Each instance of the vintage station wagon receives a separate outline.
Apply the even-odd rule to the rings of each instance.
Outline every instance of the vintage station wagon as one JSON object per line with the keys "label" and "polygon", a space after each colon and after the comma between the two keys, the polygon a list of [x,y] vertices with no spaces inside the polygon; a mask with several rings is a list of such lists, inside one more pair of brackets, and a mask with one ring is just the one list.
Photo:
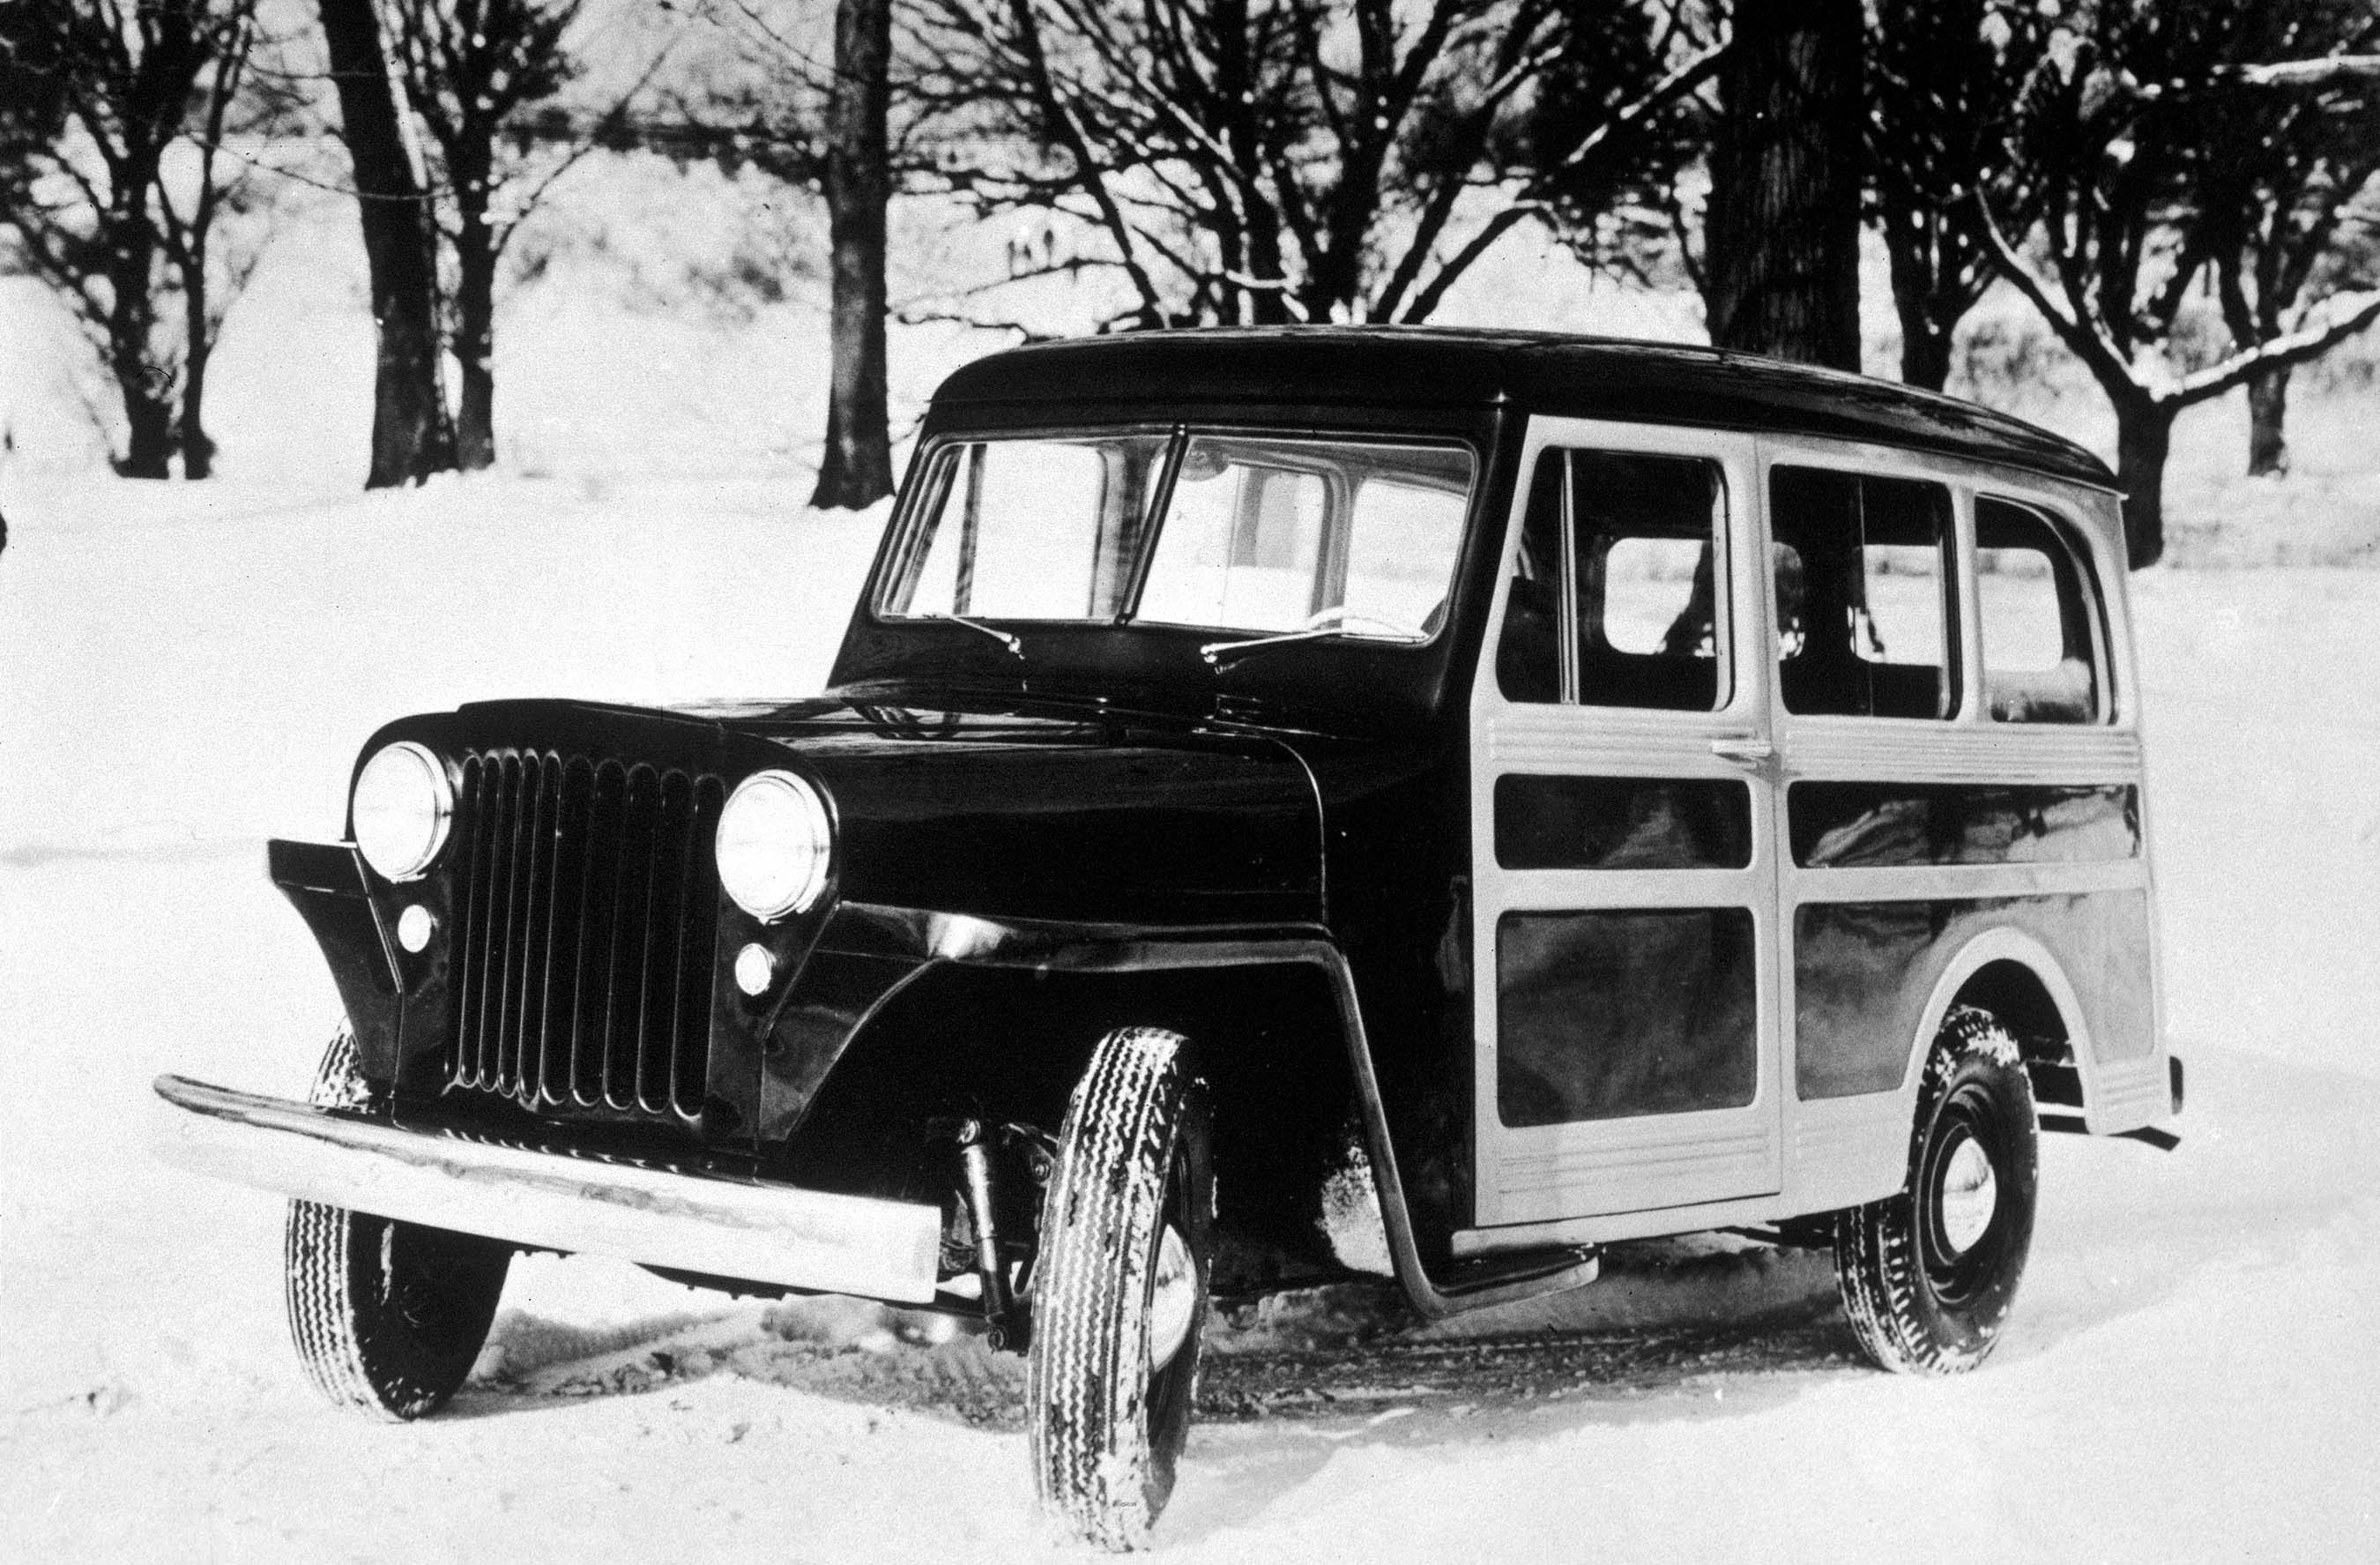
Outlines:
{"label": "vintage station wagon", "polygon": [[2152,886],[2118,500],[2106,467],[2072,445],[1976,407],[1876,382],[1710,350],[1520,333],[1318,329],[1151,334],[1026,348],[972,364],[942,385],[824,696],[646,710],[564,701],[492,703],[391,723],[359,758],[346,842],[271,844],[270,871],[316,932],[348,1012],[310,1104],[163,1078],[168,1150],[189,1165],[287,1193],[290,1322],[310,1375],[334,1400],[402,1418],[436,1409],[468,1375],[516,1248],[601,1253],[738,1293],[835,1291],[980,1316],[997,1345],[1026,1353],[1031,1456],[1043,1499],[1084,1536],[1116,1547],[1142,1538],[1172,1488],[1210,1302],[1384,1274],[1429,1318],[1591,1282],[1603,1243],[1713,1228],[1832,1250],[1856,1337],[1888,1369],[1944,1373],[1975,1364],[2008,1318],[2034,1219],[2037,1130],[2161,1136],[2181,1090],[2157,1029]]}

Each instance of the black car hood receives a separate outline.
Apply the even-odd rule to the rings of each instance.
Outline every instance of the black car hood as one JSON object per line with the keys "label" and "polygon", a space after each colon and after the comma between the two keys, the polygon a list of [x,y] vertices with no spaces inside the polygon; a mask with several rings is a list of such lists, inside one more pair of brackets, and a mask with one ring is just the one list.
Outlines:
{"label": "black car hood", "polygon": [[1321,922],[1324,912],[1320,815],[1311,773],[1290,747],[1264,734],[1223,732],[1098,710],[932,712],[828,698],[793,703],[722,703],[656,710],[546,701],[484,703],[392,728],[458,750],[531,748],[716,774],[731,788],[750,773],[778,764],[807,773],[825,788],[836,818],[835,896],[838,899],[987,916],[1148,926]]}

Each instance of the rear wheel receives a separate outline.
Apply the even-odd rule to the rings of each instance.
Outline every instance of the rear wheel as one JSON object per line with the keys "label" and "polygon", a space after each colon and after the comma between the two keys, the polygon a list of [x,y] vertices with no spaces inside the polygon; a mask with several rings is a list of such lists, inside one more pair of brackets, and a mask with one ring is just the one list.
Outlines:
{"label": "rear wheel", "polygon": [[[285,1231],[286,1305],[291,1334],[308,1378],[333,1402],[389,1419],[413,1419],[437,1410],[459,1388],[486,1341],[513,1251],[503,1242],[298,1200],[290,1202]],[[357,1070],[352,1035],[343,1027],[327,1050],[310,1099],[319,1107],[359,1107],[369,1097]]]}
{"label": "rear wheel", "polygon": [[1042,1506],[1086,1540],[1114,1550],[1142,1543],[1171,1496],[1195,1395],[1212,1246],[1212,1179],[1208,1113],[1203,1087],[1188,1073],[1180,1035],[1157,1029],[1125,1029],[1100,1042],[1070,1106],[1045,1203],[1031,1301],[1033,1327],[1026,1386],[1029,1445]]}
{"label": "rear wheel", "polygon": [[2030,1245],[2037,1194],[2037,1129],[2029,1082],[2016,1042],[1989,1013],[1962,1006],[1950,1011],[1932,1048],[1918,1094],[1908,1183],[1892,1197],[1838,1214],[1835,1241],[1838,1282],[1847,1314],[1863,1349],[1880,1366],[1895,1372],[1944,1375],[1971,1370],[1992,1351],[2014,1299]]}

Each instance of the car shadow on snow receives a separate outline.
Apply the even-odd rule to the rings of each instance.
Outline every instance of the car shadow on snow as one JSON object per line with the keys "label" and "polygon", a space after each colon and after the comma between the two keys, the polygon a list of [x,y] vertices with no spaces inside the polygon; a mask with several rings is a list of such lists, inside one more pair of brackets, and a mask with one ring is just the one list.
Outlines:
{"label": "car shadow on snow", "polygon": [[[1272,1297],[1232,1325],[1216,1316],[1201,1376],[1198,1416],[1203,1424],[1296,1424],[1331,1432],[1366,1424],[1391,1406],[1430,1414],[1417,1425],[1442,1426],[1446,1438],[1495,1437],[1493,1414],[1580,1400],[1639,1401],[1692,1378],[1852,1364],[1853,1351],[1822,1260],[1754,1249],[1640,1245],[1617,1250],[1597,1287],[1429,1327],[1414,1321],[1390,1284],[1353,1284]],[[593,1396],[635,1395],[726,1375],[873,1408],[899,1408],[985,1429],[1023,1428],[1024,1359],[991,1351],[971,1322],[853,1300],[824,1298],[645,1317],[598,1329],[566,1327],[514,1310],[504,1313],[454,1415],[484,1416]]]}
{"label": "car shadow on snow", "polygon": [[1777,1408],[1837,1375],[1871,1373],[1839,1311],[1812,1309],[1795,1317],[1768,1315],[1728,1325],[1474,1339],[1457,1342],[1393,1344],[1325,1363],[1308,1360],[1258,1364],[1257,1405],[1236,1402],[1247,1387],[1227,1357],[1225,1373],[1200,1392],[1208,1421],[1194,1428],[1189,1451],[1199,1475],[1178,1491],[1164,1525],[1167,1542],[1188,1545],[1223,1528],[1239,1526],[1301,1486],[1341,1451],[1384,1446],[1448,1451],[1539,1441],[1579,1427],[1744,1416]]}
{"label": "car shadow on snow", "polygon": [[[1341,1449],[1373,1445],[1461,1447],[1545,1437],[1588,1424],[1735,1417],[1776,1407],[1840,1376],[1873,1375],[1835,1301],[1830,1259],[1824,1252],[1778,1252],[1708,1238],[1612,1247],[1599,1282],[1573,1292],[1429,1327],[1414,1323],[1389,1285],[1351,1285],[1281,1296],[1211,1327],[1190,1453],[1200,1478],[1184,1486],[1165,1531],[1185,1542],[1244,1518],[1295,1487]],[[2178,1153],[2095,1139],[2045,1137],[2042,1207],[2031,1266],[1996,1364],[2064,1351],[2098,1327],[2155,1307],[2205,1268],[2281,1265],[2357,1199],[2380,1122],[2380,1083],[2250,1055],[2202,1049],[2192,1056],[2192,1100]],[[466,1418],[552,1410],[581,1397],[638,1395],[722,1375],[1001,1433],[1021,1430],[1024,1363],[953,1318],[844,1299],[810,1299],[645,1316],[591,1334],[508,1311],[455,1412]]]}
{"label": "car shadow on snow", "polygon": [[974,1426],[1021,1427],[1023,1359],[991,1351],[977,1328],[948,1316],[836,1296],[647,1316],[596,1329],[563,1326],[516,1310],[501,1314],[474,1375],[446,1416],[474,1417],[552,1408],[590,1397],[634,1396],[722,1375],[798,1390],[871,1408],[901,1408]]}
{"label": "car shadow on snow", "polygon": [[2380,1155],[2380,1082],[2261,1055],[2184,1043],[2190,1088],[2185,1111],[2171,1123],[2182,1142],[2169,1154],[2120,1139],[2044,1135],[2039,1213],[2025,1279],[1994,1363],[2018,1362],[2060,1351],[2079,1336],[2160,1305],[2201,1273],[2283,1265],[2368,1193],[2370,1167]]}

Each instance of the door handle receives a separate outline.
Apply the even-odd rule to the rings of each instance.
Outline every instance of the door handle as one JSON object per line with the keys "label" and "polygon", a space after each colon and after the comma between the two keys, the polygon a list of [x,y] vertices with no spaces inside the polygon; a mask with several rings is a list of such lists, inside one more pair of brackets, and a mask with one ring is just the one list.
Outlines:
{"label": "door handle", "polygon": [[1775,747],[1769,740],[1750,737],[1722,737],[1710,740],[1710,750],[1714,755],[1730,762],[1746,765],[1756,765],[1775,755]]}

